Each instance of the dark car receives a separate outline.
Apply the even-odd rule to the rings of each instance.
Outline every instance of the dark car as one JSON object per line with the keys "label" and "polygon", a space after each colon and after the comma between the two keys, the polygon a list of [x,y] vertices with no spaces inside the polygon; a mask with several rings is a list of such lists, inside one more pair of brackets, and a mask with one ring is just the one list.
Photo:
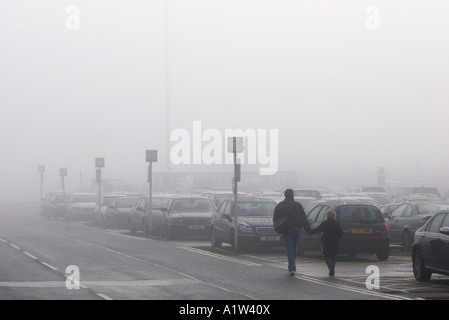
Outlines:
{"label": "dark car", "polygon": [[135,203],[130,212],[130,218],[128,223],[128,227],[131,234],[136,234],[137,231],[143,231],[145,236],[156,235],[162,235],[162,225],[164,212],[161,210],[169,208],[168,207],[170,200],[173,196],[172,194],[156,194],[152,196],[152,215],[149,214],[149,205],[148,196],[143,196]]}
{"label": "dark car", "polygon": [[[205,191],[201,193],[201,196],[209,198],[215,207],[216,208],[218,208],[223,201],[229,199],[234,198],[234,193],[231,191]],[[238,192],[238,198],[242,198],[247,199],[251,198],[251,195],[247,193],[242,192]]]}
{"label": "dark car", "polygon": [[[237,203],[238,247],[271,246],[282,246],[281,237],[274,229],[273,224],[273,216],[276,203],[271,199],[257,199],[239,200]],[[211,243],[212,247],[220,247],[223,243],[227,243],[234,247],[235,240],[234,215],[234,199],[228,199],[222,203],[212,217],[211,228]]]}
{"label": "dark car", "polygon": [[215,208],[209,199],[201,196],[182,196],[178,195],[171,198],[167,209],[163,208],[161,236],[167,240],[175,237],[188,236],[208,237],[210,233],[209,231],[211,218]]}
{"label": "dark car", "polygon": [[[339,243],[339,252],[349,254],[354,256],[358,253],[376,253],[378,260],[387,260],[389,256],[389,248],[390,242],[389,229],[381,212],[378,207],[364,204],[356,200],[331,200],[317,203],[310,211],[307,215],[310,224],[313,229],[319,226],[320,223],[326,219],[326,213],[330,210],[337,212],[337,221],[339,221],[343,230],[343,236]],[[305,231],[301,233],[298,254],[302,255],[307,251],[321,251],[322,247],[322,234],[309,234]]]}
{"label": "dark car", "polygon": [[135,203],[139,200],[140,196],[122,196],[115,199],[111,202],[107,208],[105,213],[106,225],[109,229],[110,227],[114,228],[127,228],[129,220],[130,214],[131,209]]}
{"label": "dark car", "polygon": [[417,229],[421,227],[436,213],[443,210],[449,210],[449,205],[447,205],[436,203],[405,203],[400,205],[394,210],[386,221],[389,227],[390,233],[390,239],[392,243],[398,243],[402,245],[405,251],[409,251],[412,247],[413,243],[414,235]]}
{"label": "dark car", "polygon": [[413,271],[415,279],[419,281],[429,281],[433,273],[449,275],[449,211],[444,211],[436,214],[422,227],[416,231],[414,238],[413,251],[412,250]]}

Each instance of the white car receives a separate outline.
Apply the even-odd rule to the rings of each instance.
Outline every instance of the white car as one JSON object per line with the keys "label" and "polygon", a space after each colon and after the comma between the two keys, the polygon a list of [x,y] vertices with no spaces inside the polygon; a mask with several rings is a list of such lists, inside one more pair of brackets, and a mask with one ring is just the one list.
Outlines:
{"label": "white car", "polygon": [[98,206],[98,196],[94,193],[74,193],[70,195],[70,199],[67,205],[68,207],[66,211],[68,219],[72,220],[73,219],[84,219],[91,220],[93,216],[94,207]]}

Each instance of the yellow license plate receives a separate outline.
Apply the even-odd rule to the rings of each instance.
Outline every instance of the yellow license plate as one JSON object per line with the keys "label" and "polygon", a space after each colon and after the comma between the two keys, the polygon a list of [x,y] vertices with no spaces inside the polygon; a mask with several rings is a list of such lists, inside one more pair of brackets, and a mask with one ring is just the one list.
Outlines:
{"label": "yellow license plate", "polygon": [[351,233],[362,234],[371,234],[372,232],[372,228],[351,228]]}

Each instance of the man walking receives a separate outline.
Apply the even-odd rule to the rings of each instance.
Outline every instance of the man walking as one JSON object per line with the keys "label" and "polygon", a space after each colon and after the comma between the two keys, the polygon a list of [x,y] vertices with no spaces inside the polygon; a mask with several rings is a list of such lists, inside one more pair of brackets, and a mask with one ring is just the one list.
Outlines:
{"label": "man walking", "polygon": [[294,276],[296,269],[296,253],[302,226],[307,232],[310,232],[310,225],[307,219],[303,206],[294,200],[294,193],[292,189],[287,189],[284,193],[285,199],[276,205],[275,210],[274,209],[273,222],[274,222],[285,217],[289,217],[289,225],[281,235],[285,244],[286,252],[288,260],[288,271],[291,276]]}

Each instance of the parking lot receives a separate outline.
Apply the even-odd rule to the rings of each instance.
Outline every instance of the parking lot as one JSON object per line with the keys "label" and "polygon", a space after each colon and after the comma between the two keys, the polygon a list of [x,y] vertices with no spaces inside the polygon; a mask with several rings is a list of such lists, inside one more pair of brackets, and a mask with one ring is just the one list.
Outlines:
{"label": "parking lot", "polygon": [[[361,294],[366,293],[366,283],[370,273],[366,272],[369,266],[378,266],[380,271],[379,289],[370,291],[374,294],[379,293],[381,297],[387,295],[406,297],[406,299],[449,299],[449,276],[434,274],[430,282],[419,282],[415,280],[412,269],[411,252],[405,252],[400,245],[391,245],[391,252],[388,261],[379,261],[374,254],[360,254],[355,257],[344,255],[337,256],[337,273],[335,278],[330,279],[327,274],[327,269],[321,254],[317,252],[308,254],[297,258],[298,272],[295,277],[302,280],[311,282],[326,286],[330,286],[345,290],[361,290]],[[231,245],[225,245],[221,248],[212,248],[208,240],[187,238],[175,240],[165,240],[158,237],[146,238],[140,234],[132,236],[125,230],[108,230],[112,234],[119,237],[136,237],[142,239],[167,242],[188,252],[206,257],[210,259],[221,261],[228,261],[242,265],[255,267],[265,265],[277,268],[286,271],[287,259],[283,247],[277,248],[265,248],[243,249],[236,253]],[[88,222],[81,222],[85,227],[99,228]]]}

